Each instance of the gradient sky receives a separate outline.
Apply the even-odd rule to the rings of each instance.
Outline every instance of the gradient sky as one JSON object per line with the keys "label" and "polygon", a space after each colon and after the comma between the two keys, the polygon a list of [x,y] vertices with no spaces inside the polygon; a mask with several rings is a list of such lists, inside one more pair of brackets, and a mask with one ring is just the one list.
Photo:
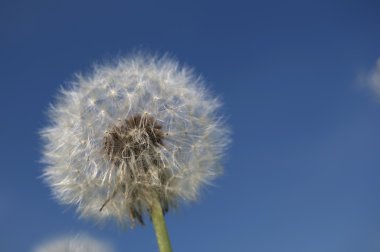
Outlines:
{"label": "gradient sky", "polygon": [[271,1],[91,1],[40,1],[0,0],[0,157],[2,162],[0,177],[0,252],[30,251],[41,242],[64,234],[83,232],[111,243],[117,251],[156,251],[156,242],[151,224],[131,230],[121,230],[112,224],[101,228],[86,220],[78,219],[74,209],[61,206],[52,198],[50,190],[39,177],[43,167],[40,163],[42,143],[37,132],[47,124],[46,111],[61,85],[70,80],[75,73],[89,71],[93,62],[99,62],[140,49],[160,53],[168,52],[203,75],[214,93],[221,96],[225,104],[224,110],[233,131],[233,140],[225,164],[225,174],[203,192],[198,203],[183,205],[167,218],[174,251],[336,252],[367,252],[380,251],[380,98],[367,86],[366,78],[380,56],[380,4],[379,0]]}

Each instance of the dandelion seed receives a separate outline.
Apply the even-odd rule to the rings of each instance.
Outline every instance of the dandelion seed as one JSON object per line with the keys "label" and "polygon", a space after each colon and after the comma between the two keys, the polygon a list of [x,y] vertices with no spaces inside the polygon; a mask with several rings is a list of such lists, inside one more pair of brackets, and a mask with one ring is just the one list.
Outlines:
{"label": "dandelion seed", "polygon": [[99,221],[115,219],[120,223],[132,226],[136,223],[144,223],[144,214],[151,214],[152,204],[157,200],[165,213],[177,205],[180,200],[190,201],[196,200],[203,185],[208,184],[222,172],[220,162],[229,139],[228,130],[219,115],[220,102],[206,91],[200,78],[194,75],[192,71],[165,57],[159,58],[138,55],[134,57],[122,59],[115,64],[95,67],[92,74],[85,76],[79,75],[68,88],[62,90],[57,101],[50,110],[51,125],[41,131],[45,142],[43,154],[46,165],[44,172],[45,179],[52,188],[55,196],[62,203],[76,206],[80,216],[92,218]]}

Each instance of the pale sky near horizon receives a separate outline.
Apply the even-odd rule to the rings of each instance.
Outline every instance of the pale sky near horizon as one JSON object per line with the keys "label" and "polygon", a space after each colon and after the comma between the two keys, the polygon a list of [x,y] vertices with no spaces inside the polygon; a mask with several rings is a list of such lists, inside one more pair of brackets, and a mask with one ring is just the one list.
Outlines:
{"label": "pale sky near horizon", "polygon": [[202,74],[213,93],[221,97],[224,103],[223,111],[233,132],[231,145],[227,153],[224,175],[203,191],[198,202],[184,205],[166,217],[174,251],[186,251],[335,252],[367,252],[380,251],[380,89],[380,70],[377,62],[380,57],[380,2],[376,0],[222,1],[115,1],[48,1],[0,0],[0,155],[2,162],[0,178],[0,252],[29,251],[49,238],[82,232],[108,242],[118,251],[156,251],[156,242],[151,224],[131,230],[123,230],[111,224],[100,227],[89,221],[78,218],[74,208],[59,205],[52,197],[50,189],[42,182],[41,141],[37,132],[47,124],[46,112],[61,86],[72,78],[75,73],[90,71],[93,63],[104,61],[139,50],[171,55]]}

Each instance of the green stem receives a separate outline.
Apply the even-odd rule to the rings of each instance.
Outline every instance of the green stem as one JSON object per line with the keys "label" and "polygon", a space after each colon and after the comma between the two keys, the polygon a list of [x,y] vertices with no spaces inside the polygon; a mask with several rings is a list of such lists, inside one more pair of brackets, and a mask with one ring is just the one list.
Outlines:
{"label": "green stem", "polygon": [[151,210],[151,216],[157,240],[159,249],[160,252],[172,252],[172,250],[169,238],[168,232],[166,227],[165,220],[163,214],[163,209],[162,211],[161,205],[158,200],[155,200],[152,205]]}

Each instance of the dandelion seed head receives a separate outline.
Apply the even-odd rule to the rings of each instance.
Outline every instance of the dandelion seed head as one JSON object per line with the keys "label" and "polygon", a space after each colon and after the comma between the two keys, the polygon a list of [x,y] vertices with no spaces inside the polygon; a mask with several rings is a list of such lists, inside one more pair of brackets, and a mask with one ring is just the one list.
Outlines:
{"label": "dandelion seed head", "polygon": [[52,188],[55,196],[62,204],[76,205],[79,215],[101,221],[112,217],[122,224],[143,223],[143,215],[147,212],[154,198],[159,200],[165,212],[178,205],[179,200],[196,200],[203,185],[208,184],[222,172],[221,160],[229,140],[229,132],[219,113],[220,103],[218,99],[211,96],[204,86],[203,81],[187,68],[179,66],[177,62],[166,57],[161,58],[139,55],[134,57],[121,59],[114,65],[98,65],[90,75],[80,75],[66,88],[62,89],[56,102],[49,111],[50,125],[43,129],[41,134],[45,142],[43,154],[45,164],[44,178]]}
{"label": "dandelion seed head", "polygon": [[62,237],[54,239],[40,245],[34,249],[34,252],[112,252],[113,250],[108,244],[98,241],[88,236],[89,235],[80,234],[79,235],[73,236]]}

